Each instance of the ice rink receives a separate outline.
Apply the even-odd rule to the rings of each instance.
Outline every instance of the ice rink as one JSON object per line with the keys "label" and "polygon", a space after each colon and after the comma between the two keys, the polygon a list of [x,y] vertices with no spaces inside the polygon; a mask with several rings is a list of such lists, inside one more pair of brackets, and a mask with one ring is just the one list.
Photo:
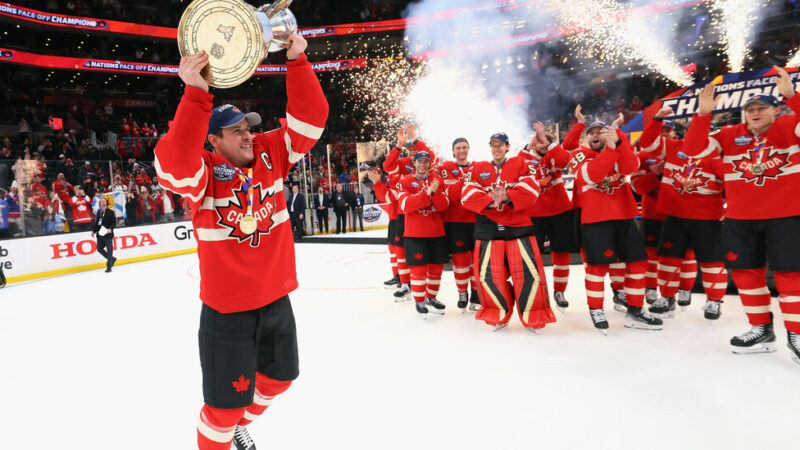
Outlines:
{"label": "ice rink", "polygon": [[[623,314],[613,310],[607,289],[606,311],[612,328],[606,338],[592,328],[583,288],[583,267],[572,265],[567,296],[571,307],[538,336],[523,328],[516,317],[509,328],[498,332],[455,308],[456,292],[451,272],[445,272],[439,298],[448,305],[446,316],[425,321],[418,319],[410,302],[397,304],[380,283],[391,276],[385,246],[306,243],[296,245],[300,289],[291,295],[298,326],[301,363],[301,376],[250,429],[259,449],[522,449],[793,449],[800,443],[800,366],[791,361],[780,314],[776,314],[777,354],[735,356],[727,347],[730,337],[750,329],[738,299],[727,297],[721,319],[710,327],[702,316],[703,294],[694,294],[691,308],[666,322],[664,331],[626,330]],[[6,287],[0,291],[0,422],[2,449],[195,449],[196,427],[202,396],[196,333],[200,311],[197,256],[193,254],[115,267],[111,275],[99,270]]]}

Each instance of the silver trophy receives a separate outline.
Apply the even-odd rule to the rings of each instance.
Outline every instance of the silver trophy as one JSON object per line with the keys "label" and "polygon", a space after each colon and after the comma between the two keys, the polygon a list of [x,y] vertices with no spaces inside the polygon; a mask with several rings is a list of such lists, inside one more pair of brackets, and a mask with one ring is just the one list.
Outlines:
{"label": "silver trophy", "polygon": [[256,15],[261,23],[264,31],[265,57],[267,52],[276,52],[289,47],[288,37],[292,34],[297,32],[297,22],[295,16],[288,8],[293,0],[279,0],[273,3],[263,5],[256,9]]}

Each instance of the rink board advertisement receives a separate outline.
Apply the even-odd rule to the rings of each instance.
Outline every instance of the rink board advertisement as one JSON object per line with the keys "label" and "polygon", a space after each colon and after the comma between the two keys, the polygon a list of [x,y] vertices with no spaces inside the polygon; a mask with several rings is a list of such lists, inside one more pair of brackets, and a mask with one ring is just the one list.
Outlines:
{"label": "rink board advertisement", "polygon": [[[80,232],[0,241],[0,263],[9,283],[17,282],[105,267],[105,260],[96,251],[96,239],[88,232]],[[159,224],[115,229],[114,248],[114,255],[118,260],[116,265],[195,252],[197,247],[190,221]]]}

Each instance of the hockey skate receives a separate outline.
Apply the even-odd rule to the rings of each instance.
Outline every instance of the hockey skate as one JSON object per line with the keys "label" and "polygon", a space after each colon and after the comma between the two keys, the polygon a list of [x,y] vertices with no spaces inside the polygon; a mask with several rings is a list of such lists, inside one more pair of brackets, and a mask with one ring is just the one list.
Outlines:
{"label": "hockey skate", "polygon": [[459,293],[459,298],[457,303],[457,307],[462,311],[462,313],[466,310],[468,303],[469,299],[468,295],[465,291],[464,293]]}
{"label": "hockey skate", "polygon": [[650,305],[654,303],[658,298],[658,293],[656,289],[650,288],[646,288],[645,291],[645,299],[647,304]]}
{"label": "hockey skate", "polygon": [[649,330],[661,330],[663,327],[663,320],[654,317],[642,307],[629,306],[626,316],[626,320],[625,327],[629,328]]}
{"label": "hockey skate", "polygon": [[800,334],[789,331],[787,331],[788,339],[787,345],[792,352],[791,359],[800,365]]}
{"label": "hockey skate", "polygon": [[472,290],[470,297],[469,304],[469,310],[472,311],[477,311],[479,310],[481,306],[478,294],[476,290]]}
{"label": "hockey skate", "polygon": [[719,319],[721,313],[721,309],[720,311],[722,301],[707,300],[703,308],[704,314],[705,319],[710,320],[709,324],[713,323],[713,321]]}
{"label": "hockey skate", "polygon": [[246,428],[247,427],[236,425],[235,430],[233,442],[234,446],[236,450],[257,450],[253,440],[250,436]]}
{"label": "hockey skate", "polygon": [[501,330],[507,327],[508,325],[508,323],[499,323],[501,324],[497,324],[493,329],[493,332],[496,332]]}
{"label": "hockey skate", "polygon": [[544,327],[537,328],[533,327],[525,327],[534,334],[539,335],[544,328]]}
{"label": "hockey skate", "polygon": [[404,302],[410,300],[410,288],[408,284],[403,284],[398,290],[393,293],[395,303],[396,302]]}
{"label": "hockey skate", "polygon": [[750,331],[738,336],[734,336],[730,341],[731,349],[733,353],[738,354],[767,353],[775,352],[777,348],[775,344],[776,338],[772,321],[773,316],[770,312],[770,322],[766,324],[752,326]]}
{"label": "hockey skate", "polygon": [[677,293],[677,303],[681,310],[681,311],[685,311],[685,310],[691,303],[691,294],[692,294],[691,290],[687,290],[679,289]]}
{"label": "hockey skate", "polygon": [[426,307],[430,307],[429,311],[434,314],[445,315],[445,305],[437,300],[436,298],[426,298],[425,303]]}
{"label": "hockey skate", "polygon": [[595,327],[598,331],[604,335],[608,334],[609,325],[603,309],[601,307],[596,309],[589,309],[590,315],[593,323]]}
{"label": "hockey skate", "polygon": [[401,283],[399,277],[399,275],[395,275],[390,279],[385,281],[383,284],[386,289],[397,289],[401,287]]}
{"label": "hockey skate", "polygon": [[627,312],[626,295],[624,291],[613,290],[613,301],[615,310],[621,312]]}
{"label": "hockey skate", "polygon": [[674,318],[675,314],[675,310],[676,300],[674,297],[659,297],[649,308],[649,312],[655,315],[660,318]]}
{"label": "hockey skate", "polygon": [[560,312],[565,312],[565,310],[569,305],[568,301],[565,298],[564,293],[559,291],[555,291],[553,297],[557,307]]}
{"label": "hockey skate", "polygon": [[429,311],[427,307],[426,308],[425,303],[424,301],[422,302],[415,302],[415,306],[418,316],[423,319],[427,319]]}

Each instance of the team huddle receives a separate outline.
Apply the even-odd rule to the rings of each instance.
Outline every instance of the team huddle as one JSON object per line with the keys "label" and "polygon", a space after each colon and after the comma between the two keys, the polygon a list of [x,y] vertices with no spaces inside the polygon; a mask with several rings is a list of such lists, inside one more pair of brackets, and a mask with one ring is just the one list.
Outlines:
{"label": "team huddle", "polygon": [[[476,311],[476,317],[498,330],[507,326],[516,308],[523,326],[535,332],[556,321],[552,309],[540,250],[548,240],[553,267],[552,298],[562,312],[569,306],[565,293],[569,277],[570,249],[578,246],[585,268],[585,287],[592,325],[605,334],[609,326],[604,310],[604,276],[610,276],[614,308],[626,313],[625,327],[654,330],[663,329],[663,319],[674,317],[676,306],[688,307],[699,263],[706,298],[702,314],[711,322],[719,318],[730,271],[752,328],[730,340],[733,353],[776,352],[770,292],[766,281],[766,265],[773,271],[792,358],[800,364],[800,240],[800,204],[791,197],[800,187],[800,102],[788,73],[775,67],[777,87],[791,113],[780,116],[780,100],[770,95],[755,95],[743,105],[745,122],[711,131],[711,114],[716,105],[713,83],[699,93],[698,108],[684,139],[678,139],[670,108],[662,108],[646,125],[635,147],[621,130],[623,115],[609,125],[599,121],[588,122],[579,105],[575,112],[576,123],[560,144],[539,122],[530,143],[513,156],[508,136],[498,132],[489,138],[492,161],[470,161],[468,140],[459,137],[452,144],[453,161],[440,161],[409,125],[398,131],[398,142],[384,161],[385,182],[376,170],[369,174],[379,200],[389,204],[388,244],[394,277],[383,284],[396,288],[396,302],[413,298],[418,315],[444,314],[445,306],[437,298],[444,264],[451,260],[458,294],[458,309]],[[575,176],[571,199],[561,176],[568,170]],[[641,212],[634,197],[634,192],[642,198]],[[641,229],[634,220],[641,215]]]}

